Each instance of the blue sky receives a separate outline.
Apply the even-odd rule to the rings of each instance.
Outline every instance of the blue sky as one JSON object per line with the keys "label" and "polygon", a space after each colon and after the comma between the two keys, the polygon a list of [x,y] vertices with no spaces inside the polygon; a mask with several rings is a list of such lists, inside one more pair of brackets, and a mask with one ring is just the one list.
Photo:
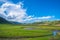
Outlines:
{"label": "blue sky", "polygon": [[[24,6],[26,9],[27,7],[27,11],[28,15],[29,15],[42,16],[56,16],[56,18],[60,18],[59,13],[60,15],[60,0],[23,0]],[[21,0],[15,0],[12,2],[17,3],[20,1],[23,1]]]}
{"label": "blue sky", "polygon": [[36,18],[35,21],[39,18],[41,18],[39,20],[43,18],[51,18],[48,20],[53,20],[60,19],[60,0],[5,0],[7,1],[1,0],[0,5],[4,2],[9,2],[14,4],[18,4],[19,2],[23,3],[23,8],[21,9],[26,9],[26,13],[25,11],[26,15],[29,15],[26,17],[30,17],[32,19]]}
{"label": "blue sky", "polygon": [[60,18],[59,13],[60,15],[60,0],[26,0],[25,2],[25,6],[29,9],[28,10],[27,12],[31,14],[35,14],[35,16],[48,16],[48,15],[52,16],[52,15],[57,17],[55,18]]}

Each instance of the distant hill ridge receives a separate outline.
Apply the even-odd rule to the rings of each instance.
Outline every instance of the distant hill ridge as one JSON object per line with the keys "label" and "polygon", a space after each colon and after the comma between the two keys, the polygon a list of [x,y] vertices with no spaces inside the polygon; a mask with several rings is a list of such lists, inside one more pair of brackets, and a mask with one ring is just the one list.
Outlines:
{"label": "distant hill ridge", "polygon": [[1,17],[0,18],[0,24],[9,23],[11,23],[5,19]]}
{"label": "distant hill ridge", "polygon": [[[53,24],[56,25],[56,24],[59,24],[60,25],[60,20],[55,20],[55,21],[42,21],[42,22],[35,22],[31,24],[49,24],[49,25],[53,25]],[[23,24],[18,22],[9,21],[2,17],[0,17],[0,24]],[[24,23],[23,23],[24,24]]]}
{"label": "distant hill ridge", "polygon": [[0,24],[21,24],[21,23],[10,21],[7,20],[2,17],[0,17]]}

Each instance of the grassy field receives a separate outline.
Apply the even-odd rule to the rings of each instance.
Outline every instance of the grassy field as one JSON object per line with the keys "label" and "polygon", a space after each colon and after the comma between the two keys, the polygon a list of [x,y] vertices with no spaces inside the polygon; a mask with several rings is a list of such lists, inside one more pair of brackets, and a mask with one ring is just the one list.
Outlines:
{"label": "grassy field", "polygon": [[[19,39],[24,40],[49,40],[52,36],[53,38],[52,31],[53,30],[60,30],[60,27],[50,26],[30,26],[24,25],[26,26],[22,25],[18,25],[6,24],[0,24],[0,38],[5,38],[6,37],[7,38],[11,37],[9,38],[15,38],[13,39],[18,38],[17,40],[21,40]],[[30,29],[29,30],[29,28],[30,28]],[[4,39],[4,40],[5,40],[6,39]]]}

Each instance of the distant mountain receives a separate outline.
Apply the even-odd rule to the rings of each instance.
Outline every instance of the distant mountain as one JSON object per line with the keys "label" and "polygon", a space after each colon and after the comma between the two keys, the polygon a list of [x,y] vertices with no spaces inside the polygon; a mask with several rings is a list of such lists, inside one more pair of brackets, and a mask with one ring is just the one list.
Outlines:
{"label": "distant mountain", "polygon": [[0,18],[0,24],[10,23],[9,24],[11,23],[5,19],[1,17]]}
{"label": "distant mountain", "polygon": [[18,22],[9,21],[1,17],[0,18],[0,24],[22,24]]}
{"label": "distant mountain", "polygon": [[[49,25],[56,25],[56,24],[59,24],[60,25],[60,20],[55,20],[55,21],[42,21],[42,22],[35,22],[31,24],[35,24],[36,25],[36,24],[49,24]],[[9,21],[3,18],[3,17],[0,17],[0,24],[24,24],[24,23],[19,23],[19,22],[13,22],[13,21]],[[26,24],[26,23],[25,23]]]}

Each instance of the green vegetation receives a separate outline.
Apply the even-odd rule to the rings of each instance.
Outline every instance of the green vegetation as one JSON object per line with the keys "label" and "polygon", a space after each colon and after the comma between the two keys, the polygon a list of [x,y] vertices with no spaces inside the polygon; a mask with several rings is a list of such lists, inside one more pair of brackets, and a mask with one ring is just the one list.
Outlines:
{"label": "green vegetation", "polygon": [[[0,24],[0,37],[20,37],[21,38],[22,36],[22,40],[49,40],[52,36],[53,38],[52,31],[55,30],[60,30],[60,29],[59,25],[58,27],[49,25],[35,25],[33,24],[29,25],[25,24],[27,25],[22,25],[16,24],[18,25],[14,24]],[[30,28],[30,29],[29,30],[29,28]],[[25,38],[24,39],[24,37],[25,37]],[[18,38],[18,40],[19,40],[19,39]]]}
{"label": "green vegetation", "polygon": [[[0,36],[6,36],[4,37],[8,36],[6,37],[15,36],[38,36],[47,34],[51,34],[51,31],[49,30],[42,30],[38,29],[37,31],[37,29],[31,30],[24,29],[24,28],[28,28],[30,26],[25,26],[27,27],[18,25],[17,26],[15,25],[11,25],[3,24],[5,25],[0,24]],[[32,28],[34,28],[33,26]],[[1,25],[2,25],[2,26],[1,27]],[[36,27],[35,26],[35,28],[36,28]]]}
{"label": "green vegetation", "polygon": [[[21,40],[53,40],[54,38],[55,40],[60,40],[59,36],[60,37],[60,32],[57,33],[57,35],[54,37],[53,34],[52,34],[54,30],[60,30],[60,21],[59,20],[58,21],[43,21],[43,22],[35,22],[35,23],[30,23],[30,24],[20,24],[15,22],[10,22],[0,17],[1,20],[0,20],[0,38],[1,38],[5,40],[4,38],[7,38],[8,40],[10,40],[11,38],[13,38],[13,40],[15,40],[15,39],[20,40],[21,39]],[[10,39],[9,39],[10,38]]]}

